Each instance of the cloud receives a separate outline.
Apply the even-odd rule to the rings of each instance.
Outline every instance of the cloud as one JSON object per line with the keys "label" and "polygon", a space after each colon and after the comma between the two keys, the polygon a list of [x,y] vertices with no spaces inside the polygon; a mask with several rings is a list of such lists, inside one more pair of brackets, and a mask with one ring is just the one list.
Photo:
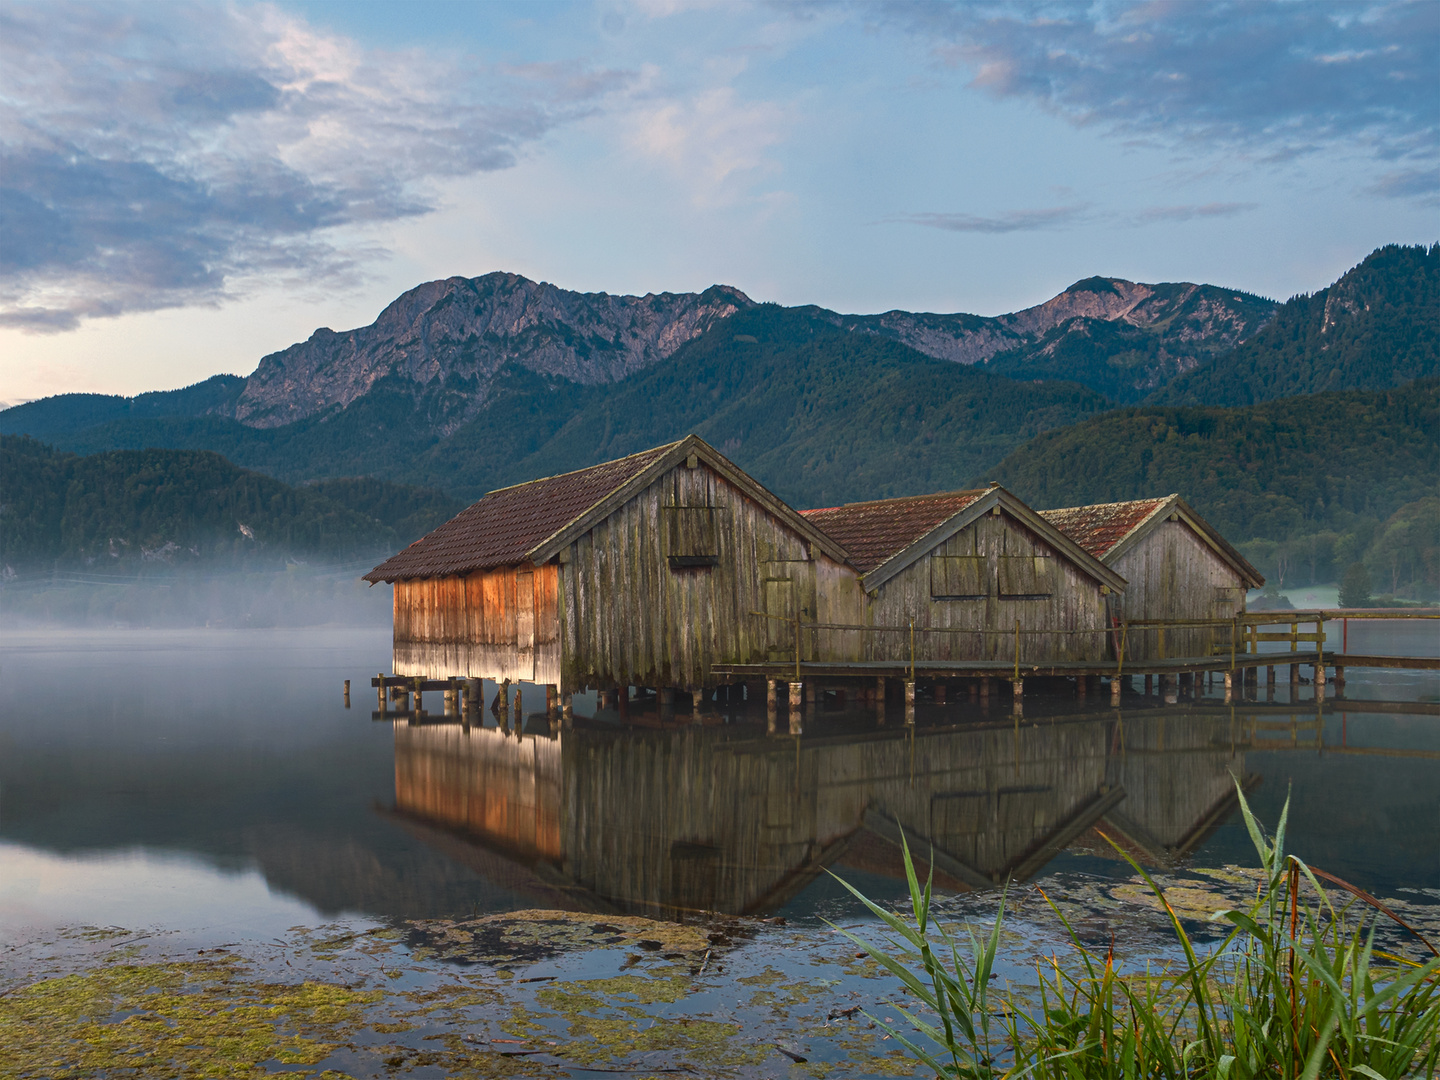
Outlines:
{"label": "cloud", "polygon": [[288,275],[311,282],[353,280],[374,252],[336,238],[343,228],[427,213],[431,181],[506,168],[555,126],[592,113],[631,81],[628,73],[561,64],[487,70],[458,56],[366,50],[273,8],[208,5],[71,5],[48,3],[0,7],[0,324],[39,332],[72,329],[84,318],[219,301],[249,280]]}
{"label": "cloud", "polygon": [[1212,203],[1197,205],[1165,206],[1149,207],[1139,212],[1136,219],[1141,223],[1149,223],[1161,221],[1187,221],[1200,218],[1228,217],[1258,209],[1259,204],[1251,202],[1233,203]]}
{"label": "cloud", "polygon": [[1388,198],[1418,198],[1430,205],[1440,200],[1440,170],[1431,168],[1399,170],[1382,175],[1375,183],[1366,189],[1369,193]]}
{"label": "cloud", "polygon": [[739,196],[742,177],[776,170],[764,152],[781,142],[794,119],[790,109],[776,102],[743,100],[729,84],[706,88],[686,97],[663,98],[638,108],[628,119],[627,145],[634,152],[664,164],[688,190],[691,203],[705,208],[731,203]]}
{"label": "cloud", "polygon": [[1426,1],[1345,5],[1289,2],[1198,3],[1157,0],[1143,3],[881,3],[874,7],[883,23],[899,27],[929,43],[940,60],[972,71],[971,85],[998,98],[1030,100],[1077,125],[1101,125],[1116,132],[1176,145],[1200,143],[1280,158],[1340,143],[1359,146],[1378,158],[1435,157],[1440,126],[1440,94],[1436,93],[1437,51],[1440,47],[1440,4]]}
{"label": "cloud", "polygon": [[888,221],[915,224],[947,231],[998,234],[1026,231],[1040,231],[1061,229],[1083,220],[1089,208],[1087,203],[1081,205],[1008,211],[997,215],[987,216],[969,214],[928,212],[908,214],[886,219]]}

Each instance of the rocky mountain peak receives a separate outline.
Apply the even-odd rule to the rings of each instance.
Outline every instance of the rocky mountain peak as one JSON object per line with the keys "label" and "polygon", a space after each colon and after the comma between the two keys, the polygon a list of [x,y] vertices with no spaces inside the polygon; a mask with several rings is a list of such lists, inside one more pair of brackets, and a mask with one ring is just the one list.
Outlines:
{"label": "rocky mountain peak", "polygon": [[473,410],[483,404],[491,379],[504,364],[512,362],[538,372],[585,384],[614,381],[664,358],[722,318],[754,304],[744,293],[727,286],[714,286],[702,293],[657,293],[635,296],[575,292],[510,273],[496,272],[474,278],[453,277],[424,283],[396,298],[370,326],[338,333],[322,328],[305,341],[263,358],[236,405],[236,418],[251,427],[277,427],[336,406],[343,407],[369,391],[381,379],[395,375],[420,387],[460,383]]}

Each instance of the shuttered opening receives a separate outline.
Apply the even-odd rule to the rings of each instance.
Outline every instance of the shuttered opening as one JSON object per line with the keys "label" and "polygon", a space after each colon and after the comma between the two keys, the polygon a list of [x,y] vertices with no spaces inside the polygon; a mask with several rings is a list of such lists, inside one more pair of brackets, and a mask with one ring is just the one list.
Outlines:
{"label": "shuttered opening", "polygon": [[1002,598],[1015,599],[1039,599],[1048,597],[1053,593],[1052,560],[1047,556],[998,556],[998,574],[999,594]]}
{"label": "shuttered opening", "polygon": [[930,560],[931,586],[932,599],[954,600],[983,599],[988,593],[987,580],[987,560],[985,556],[965,555],[961,556],[945,555],[933,555]]}
{"label": "shuttered opening", "polygon": [[672,569],[714,566],[718,564],[718,548],[715,512],[712,507],[671,506],[662,509],[666,520],[667,561]]}

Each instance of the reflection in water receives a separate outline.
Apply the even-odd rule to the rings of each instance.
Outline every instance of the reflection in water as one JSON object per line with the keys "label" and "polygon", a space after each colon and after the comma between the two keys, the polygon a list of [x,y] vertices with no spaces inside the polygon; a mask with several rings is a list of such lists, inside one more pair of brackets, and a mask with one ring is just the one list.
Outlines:
{"label": "reflection in water", "polygon": [[1195,849],[1236,807],[1234,776],[1244,777],[1244,754],[1233,749],[1232,720],[1223,714],[1124,717],[1108,712],[1026,725],[982,723],[961,727],[855,730],[847,734],[764,737],[751,725],[701,726],[649,731],[579,727],[552,735],[515,735],[501,729],[447,725],[395,726],[395,808],[421,836],[477,869],[552,904],[589,910],[647,913],[692,910],[755,913],[778,909],[832,864],[898,876],[901,829],[917,854],[932,859],[938,885],[956,891],[1034,877],[1059,852],[1100,828],[1150,863],[1167,863]]}

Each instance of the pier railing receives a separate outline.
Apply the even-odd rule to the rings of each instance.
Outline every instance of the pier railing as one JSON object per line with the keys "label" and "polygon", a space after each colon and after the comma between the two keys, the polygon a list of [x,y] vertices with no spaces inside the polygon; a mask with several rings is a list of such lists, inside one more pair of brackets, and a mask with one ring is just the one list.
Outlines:
{"label": "pier railing", "polygon": [[[1014,637],[1014,678],[1020,679],[1022,666],[1036,666],[1036,660],[1021,661],[1021,638],[1034,635],[1069,636],[1076,635],[1109,636],[1112,640],[1116,677],[1123,676],[1130,635],[1156,634],[1158,659],[1167,660],[1166,630],[1229,629],[1228,640],[1213,643],[1210,656],[1229,655],[1231,671],[1235,670],[1241,656],[1252,658],[1261,654],[1261,642],[1290,643],[1290,654],[1299,654],[1301,644],[1315,644],[1317,666],[1324,664],[1327,622],[1342,621],[1342,654],[1348,650],[1348,620],[1440,620],[1440,608],[1408,609],[1319,609],[1247,612],[1225,619],[1118,620],[1110,626],[1083,629],[1025,628],[1018,618],[1011,629],[919,626],[912,620],[903,625],[804,622],[800,616],[781,616],[755,610],[749,614],[793,626],[793,657],[796,681],[800,680],[803,634],[811,631],[811,656],[820,653],[818,634],[824,631],[909,634],[908,665],[913,680],[917,666],[916,638],[927,634]],[[1262,632],[1261,626],[1289,625],[1288,632]],[[1300,626],[1313,625],[1312,631],[1301,631]]]}

